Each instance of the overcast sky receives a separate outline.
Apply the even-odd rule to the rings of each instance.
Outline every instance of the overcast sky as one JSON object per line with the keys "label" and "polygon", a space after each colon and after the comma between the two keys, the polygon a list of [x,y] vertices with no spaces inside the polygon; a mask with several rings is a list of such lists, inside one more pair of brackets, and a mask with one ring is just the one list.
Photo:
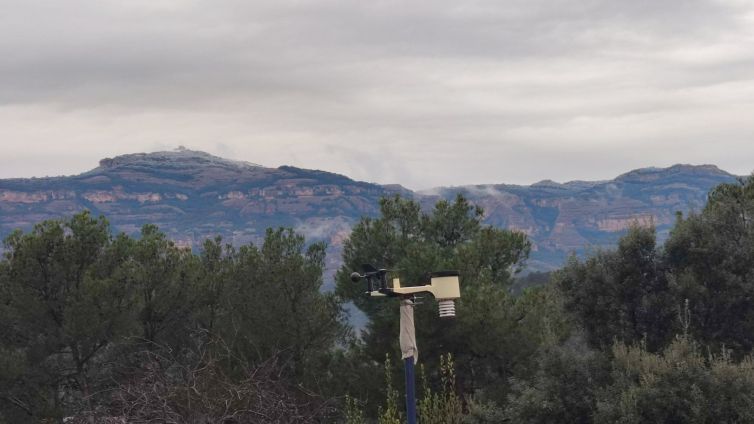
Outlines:
{"label": "overcast sky", "polygon": [[605,179],[637,167],[713,163],[732,173],[749,174],[754,168],[754,0],[619,0],[366,1],[344,0],[291,1],[277,0],[0,0],[0,178],[74,174],[96,167],[98,159],[126,153],[172,149],[180,145],[218,155],[268,166],[291,165],[339,172],[361,180],[402,184],[413,189],[475,183],[532,183],[540,180]]}

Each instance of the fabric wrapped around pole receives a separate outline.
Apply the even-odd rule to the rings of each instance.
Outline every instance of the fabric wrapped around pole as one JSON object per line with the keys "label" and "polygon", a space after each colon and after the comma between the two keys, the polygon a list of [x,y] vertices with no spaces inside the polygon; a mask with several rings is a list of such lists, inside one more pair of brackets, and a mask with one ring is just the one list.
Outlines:
{"label": "fabric wrapped around pole", "polygon": [[414,302],[409,299],[402,299],[400,306],[400,333],[399,340],[403,359],[414,357],[414,364],[418,363],[418,349],[416,341],[414,319]]}

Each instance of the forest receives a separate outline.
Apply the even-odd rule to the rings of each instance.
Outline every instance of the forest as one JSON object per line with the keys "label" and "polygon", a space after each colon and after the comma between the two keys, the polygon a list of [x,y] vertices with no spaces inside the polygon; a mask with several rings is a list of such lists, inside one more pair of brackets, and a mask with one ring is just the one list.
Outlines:
{"label": "forest", "polygon": [[[398,196],[381,199],[379,216],[358,221],[344,245],[343,265],[336,275],[336,290],[323,292],[325,244],[309,242],[289,228],[268,229],[262,243],[235,247],[218,238],[207,240],[199,251],[178,247],[154,225],[144,225],[138,238],[114,233],[106,218],[83,212],[68,218],[38,223],[30,232],[17,231],[5,239],[0,269],[0,423],[399,423],[404,422],[402,365],[398,340],[398,302],[365,298],[363,285],[351,282],[350,274],[366,263],[389,269],[404,282],[423,282],[428,271],[459,270],[462,294],[454,320],[438,320],[436,302],[428,298],[415,308],[419,354],[419,422],[424,423],[754,423],[754,181],[753,177],[713,188],[703,209],[678,218],[667,240],[659,244],[654,228],[636,224],[623,236],[615,249],[595,250],[584,258],[572,257],[544,283],[522,288],[520,282],[533,246],[524,233],[482,225],[483,211],[461,196],[424,211],[416,201]],[[347,311],[352,303],[369,318],[365,329],[352,328]]]}

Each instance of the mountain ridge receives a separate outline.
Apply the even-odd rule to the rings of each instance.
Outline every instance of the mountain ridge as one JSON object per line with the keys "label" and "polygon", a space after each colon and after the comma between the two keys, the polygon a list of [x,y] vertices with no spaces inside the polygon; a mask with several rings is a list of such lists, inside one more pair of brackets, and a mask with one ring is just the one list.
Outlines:
{"label": "mountain ridge", "polygon": [[398,194],[416,199],[427,209],[440,199],[452,199],[459,192],[485,210],[484,223],[525,232],[535,243],[531,263],[536,270],[557,268],[569,254],[612,245],[632,222],[656,225],[661,239],[666,236],[678,210],[683,213],[703,207],[708,190],[721,182],[734,182],[737,177],[711,165],[679,164],[664,168],[641,168],[624,173],[611,180],[591,181],[576,180],[561,183],[546,179],[527,186],[500,183],[443,187],[413,191],[397,184],[384,185],[354,180],[345,175],[284,165],[276,168],[218,157],[202,152],[180,148],[173,151],[131,154],[102,159],[98,167],[77,175],[56,177],[0,179],[0,236],[4,237],[17,227],[28,231],[35,222],[69,215],[84,209],[107,216],[115,230],[135,234],[144,223],[155,223],[181,246],[198,247],[205,238],[221,235],[233,245],[258,241],[268,226],[292,226],[309,238],[327,241],[330,246],[328,260],[330,270],[337,268],[342,242],[361,216],[376,216],[379,212],[378,200],[382,197]]}
{"label": "mountain ridge", "polygon": [[665,167],[661,167],[651,166],[639,168],[621,174],[610,180],[569,180],[564,182],[560,182],[549,179],[545,179],[529,184],[495,183],[471,184],[444,186],[438,186],[425,189],[419,189],[414,192],[421,193],[427,192],[430,193],[439,189],[451,189],[471,187],[504,186],[528,188],[540,186],[551,186],[555,187],[564,186],[582,186],[587,185],[591,186],[616,180],[622,180],[637,175],[667,172],[672,172],[676,170],[685,170],[693,172],[697,170],[704,170],[730,177],[736,178],[740,177],[723,170],[713,164],[703,164],[699,165],[678,163]]}

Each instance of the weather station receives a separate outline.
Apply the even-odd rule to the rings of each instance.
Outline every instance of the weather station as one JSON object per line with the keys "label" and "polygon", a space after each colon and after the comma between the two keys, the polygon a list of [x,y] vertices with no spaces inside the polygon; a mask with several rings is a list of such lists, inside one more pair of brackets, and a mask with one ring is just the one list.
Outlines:
{"label": "weather station", "polygon": [[387,276],[389,271],[385,269],[378,269],[371,265],[362,265],[363,273],[353,272],[350,277],[353,282],[366,281],[366,295],[375,298],[398,298],[400,302],[400,330],[399,341],[404,362],[406,393],[406,412],[408,424],[416,424],[415,365],[418,361],[418,351],[415,334],[414,316],[417,294],[430,293],[438,303],[439,317],[444,319],[455,318],[455,300],[460,298],[459,272],[455,271],[445,271],[433,272],[429,274],[429,284],[409,286],[402,286],[399,278],[393,278],[389,286]]}

